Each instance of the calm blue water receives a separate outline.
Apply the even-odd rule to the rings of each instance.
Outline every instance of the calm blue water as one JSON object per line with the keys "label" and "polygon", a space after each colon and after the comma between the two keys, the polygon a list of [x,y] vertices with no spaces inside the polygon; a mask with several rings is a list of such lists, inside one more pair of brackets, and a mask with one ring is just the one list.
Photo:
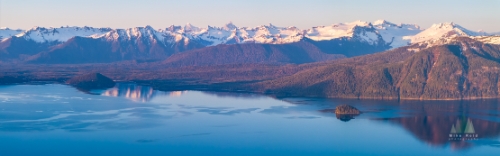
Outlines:
{"label": "calm blue water", "polygon": [[[28,85],[0,86],[0,156],[19,155],[203,155],[497,155],[500,151],[500,105],[497,100],[460,102],[454,101],[432,101],[428,102],[412,101],[403,102],[393,101],[347,100],[296,98],[277,99],[258,95],[204,92],[195,91],[167,92],[156,91],[148,87],[129,84],[120,84],[114,88],[107,90],[84,92],[65,85],[53,84],[49,85]],[[365,113],[346,121],[339,120],[331,110],[340,104],[351,104]]]}

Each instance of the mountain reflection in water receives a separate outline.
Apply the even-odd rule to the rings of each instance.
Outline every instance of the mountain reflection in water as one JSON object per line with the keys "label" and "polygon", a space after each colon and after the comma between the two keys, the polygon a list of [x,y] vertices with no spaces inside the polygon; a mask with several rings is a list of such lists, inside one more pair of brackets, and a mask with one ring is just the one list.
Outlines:
{"label": "mountain reflection in water", "polygon": [[[495,140],[500,134],[500,115],[498,114],[499,106],[496,100],[487,100],[483,101],[424,101],[404,101],[399,103],[395,108],[402,110],[407,110],[400,113],[405,116],[400,117],[386,118],[374,118],[377,120],[387,121],[403,127],[405,129],[410,132],[420,140],[434,146],[449,146],[453,149],[466,149],[476,145],[480,145],[499,146],[500,142]],[[488,139],[494,139],[495,141],[488,141]]]}
{"label": "mountain reflection in water", "polygon": [[[72,150],[71,146],[80,147],[82,138],[92,140],[87,146],[95,146],[100,149],[101,145],[95,144],[95,140],[108,141],[114,144],[121,142],[129,146],[116,145],[117,151],[132,148],[148,151],[154,146],[162,150],[172,151],[179,150],[172,155],[181,155],[192,150],[192,146],[205,147],[214,145],[222,147],[221,151],[231,148],[245,148],[251,151],[260,150],[253,147],[262,146],[283,145],[285,151],[290,151],[289,155],[293,155],[303,149],[307,151],[316,151],[320,150],[331,155],[354,155],[369,154],[375,150],[379,152],[393,152],[386,155],[453,155],[460,154],[483,155],[500,151],[500,102],[496,100],[456,101],[401,101],[328,99],[316,98],[276,98],[259,95],[242,93],[187,91],[167,92],[157,91],[150,87],[137,85],[132,83],[118,83],[115,87],[104,91],[85,92],[77,91],[69,86],[56,84],[44,85],[17,85],[0,87],[0,135],[5,141],[0,151],[24,147],[27,143],[34,147],[45,145]],[[356,116],[338,116],[334,113],[337,106],[346,104],[359,109],[362,113]],[[19,140],[18,144],[8,143],[9,139]],[[26,140],[27,136],[38,140],[39,142]],[[176,147],[185,146],[185,151]],[[139,142],[144,146],[134,146]],[[67,138],[80,137],[72,140]],[[33,153],[25,155],[37,155]]]}
{"label": "mountain reflection in water", "polygon": [[108,89],[102,93],[100,94],[104,96],[119,97],[124,97],[131,100],[141,102],[146,102],[152,100],[154,97],[159,96],[168,96],[177,97],[187,92],[188,91],[179,91],[163,92],[155,90],[151,87],[147,86],[143,86],[131,83],[118,83],[115,87]]}
{"label": "mountain reflection in water", "polygon": [[[376,121],[384,121],[398,125],[410,132],[417,138],[422,141],[434,146],[450,146],[454,149],[466,149],[476,145],[485,145],[496,146],[500,145],[500,141],[484,141],[490,138],[494,138],[500,136],[500,105],[495,101],[411,101],[393,101],[381,103],[375,100],[360,104],[361,103],[353,104],[369,110],[367,114],[355,115],[359,117],[366,115],[368,116],[363,118],[372,119]],[[188,92],[186,91],[180,91],[164,92],[155,90],[151,87],[138,85],[131,83],[119,83],[113,88],[104,91],[101,96],[124,97],[134,101],[147,102],[158,96],[178,97]],[[253,99],[263,97],[260,95],[241,93],[219,92],[202,92],[205,94],[219,97]],[[348,122],[356,116],[343,116],[335,115],[334,117],[341,121]],[[398,110],[396,115],[387,116],[383,115],[389,110]],[[333,113],[334,109],[318,110],[324,114]],[[295,102],[301,105],[312,102],[313,104],[319,101],[309,101]]]}
{"label": "mountain reflection in water", "polygon": [[[486,140],[490,137],[492,139],[499,136],[500,132],[500,123],[479,119],[470,118],[467,116],[416,116],[413,117],[386,119],[387,121],[398,124],[413,134],[420,140],[434,146],[443,146],[450,145],[452,149],[464,149],[469,148],[476,144],[481,146],[481,140]],[[500,142],[496,141],[492,145],[499,144]]]}
{"label": "mountain reflection in water", "polygon": [[[134,83],[117,83],[115,87],[106,90],[99,95],[114,97],[124,97],[131,100],[139,102],[146,102],[150,101],[156,97],[160,96],[179,97],[188,92],[189,91],[171,91],[167,92],[155,90],[151,87],[138,85]],[[262,95],[253,94],[245,93],[221,92],[203,92],[204,94],[211,95],[223,98],[225,97],[251,99],[263,97]],[[83,92],[88,93],[90,92]]]}
{"label": "mountain reflection in water", "polygon": [[[392,101],[370,100],[353,100],[331,99],[330,103],[336,103],[336,105],[345,104],[351,105],[361,109],[364,113],[357,116],[344,116],[335,114],[335,105],[318,111],[324,115],[330,117],[335,117],[339,120],[346,122],[350,122],[361,119],[367,119],[384,123],[389,123],[403,128],[414,136],[419,140],[435,147],[449,147],[455,150],[460,150],[469,149],[475,146],[485,146],[500,147],[500,141],[497,140],[500,135],[500,102],[495,99],[490,100],[438,101]],[[308,103],[297,99],[297,101],[289,101],[300,105],[307,105]],[[311,104],[325,104],[329,102],[318,101],[309,102]]]}

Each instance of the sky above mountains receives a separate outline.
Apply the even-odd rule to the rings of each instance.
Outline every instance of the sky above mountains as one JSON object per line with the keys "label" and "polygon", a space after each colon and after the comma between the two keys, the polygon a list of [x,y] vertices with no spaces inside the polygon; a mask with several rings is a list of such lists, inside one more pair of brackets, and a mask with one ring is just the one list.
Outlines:
{"label": "sky above mountains", "polygon": [[417,24],[425,28],[430,27],[433,23],[454,22],[473,30],[483,30],[489,32],[500,32],[500,18],[498,14],[500,7],[500,0],[441,0],[437,1],[433,0],[406,1],[398,0],[384,0],[380,1],[366,0],[347,1],[325,0],[292,1],[288,0],[249,0],[245,1],[217,0],[147,1],[119,0],[81,0],[77,1],[57,0],[47,0],[43,1],[35,0],[0,0],[0,27],[28,29],[34,26],[52,27],[67,26],[84,26],[122,28],[150,25],[156,28],[165,28],[171,25],[184,25],[188,23],[203,27],[209,25],[221,26],[231,21],[238,26],[247,26],[251,27],[271,23],[280,26],[296,26],[302,29],[320,25],[330,25],[336,23],[349,22],[357,20],[368,21],[374,21],[378,19],[384,19],[396,23],[410,23]]}

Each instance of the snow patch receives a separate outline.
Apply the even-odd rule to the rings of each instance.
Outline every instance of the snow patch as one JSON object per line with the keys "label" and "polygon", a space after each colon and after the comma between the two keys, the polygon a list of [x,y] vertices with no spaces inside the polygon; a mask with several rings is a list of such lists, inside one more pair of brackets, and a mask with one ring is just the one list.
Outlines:
{"label": "snow patch", "polygon": [[492,44],[500,44],[500,36],[480,36],[478,37],[472,37],[472,38],[485,43]]}
{"label": "snow patch", "polygon": [[20,37],[37,42],[41,43],[50,42],[64,42],[70,39],[71,38],[78,36],[79,37],[89,37],[104,34],[112,30],[109,28],[103,28],[81,27],[69,27],[51,28],[35,27],[31,29],[30,29],[14,36],[19,37]]}
{"label": "snow patch", "polygon": [[0,40],[2,40],[7,39],[11,37],[19,34],[23,32],[23,30],[13,30],[5,27],[1,27],[3,28],[0,28]]}
{"label": "snow patch", "polygon": [[444,38],[450,38],[462,36],[477,36],[486,35],[486,33],[482,32],[477,32],[471,31],[460,26],[452,22],[448,22],[450,23],[441,23],[432,25],[431,27],[425,30],[420,33],[413,36],[408,36],[404,38],[409,40],[413,43],[415,43],[427,41],[438,40]]}
{"label": "snow patch", "polygon": [[374,27],[379,33],[382,37],[385,42],[390,43],[391,48],[395,48],[405,46],[410,44],[411,42],[411,38],[410,40],[409,35],[410,37],[419,33],[422,31],[418,25],[412,24],[399,24],[399,25],[389,22],[385,20],[378,20],[373,22]]}

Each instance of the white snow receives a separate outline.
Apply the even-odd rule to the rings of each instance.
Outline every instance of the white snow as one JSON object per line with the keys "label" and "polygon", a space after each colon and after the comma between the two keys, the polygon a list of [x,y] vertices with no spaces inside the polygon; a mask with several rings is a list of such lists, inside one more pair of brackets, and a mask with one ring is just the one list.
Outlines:
{"label": "white snow", "polygon": [[22,30],[14,30],[7,28],[2,27],[1,29],[0,27],[0,40],[3,40],[11,37],[21,33],[24,31]]}
{"label": "white snow", "polygon": [[129,42],[133,41],[137,43],[139,41],[147,41],[148,43],[159,42],[164,42],[166,38],[166,34],[161,30],[156,30],[154,29],[150,26],[147,26],[143,27],[137,27],[125,29],[115,29],[101,35],[95,35],[89,36],[96,39],[103,39],[108,41],[125,42]]}
{"label": "white snow", "polygon": [[[297,42],[306,37],[315,40],[329,40],[341,37],[353,37],[357,34],[354,34],[355,27],[362,27],[371,28],[371,24],[367,22],[357,21],[349,23],[343,23],[327,26],[314,27],[306,30],[302,30],[292,26],[288,27],[279,27],[271,24],[254,27],[238,27],[231,22],[227,23],[222,27],[197,27],[189,23],[184,26],[171,26],[165,29],[159,30],[154,30],[151,26],[122,29],[97,28],[87,27],[72,27],[50,28],[37,27],[21,32],[15,33],[3,31],[1,33],[7,38],[14,35],[20,37],[42,43],[47,42],[64,42],[73,37],[78,36],[82,37],[101,38],[115,41],[122,40],[126,40],[130,41],[134,38],[148,37],[152,40],[158,40],[166,44],[174,42],[194,40],[199,40],[208,46],[212,46],[220,44],[251,43],[257,43],[280,44]],[[375,32],[362,32],[359,36],[359,38],[368,42],[373,43],[379,38]]]}
{"label": "white snow", "polygon": [[445,38],[448,38],[462,36],[477,36],[486,35],[486,33],[482,32],[474,32],[466,29],[452,22],[448,22],[450,23],[441,23],[432,25],[431,27],[413,36],[407,36],[403,38],[406,39],[411,40],[412,43],[416,43],[420,42],[437,40]]}
{"label": "white snow", "polygon": [[369,23],[360,21],[354,21],[356,22],[335,24],[328,26],[322,26],[314,27],[310,29],[307,30],[307,37],[313,40],[319,41],[322,40],[329,40],[337,38],[346,37],[352,37],[354,33],[354,28],[357,26],[365,27],[369,26]]}
{"label": "white snow", "polygon": [[233,23],[229,23],[222,27],[213,27],[209,26],[206,28],[199,28],[191,30],[187,30],[182,28],[178,29],[165,29],[174,34],[181,34],[187,38],[203,40],[208,42],[212,45],[225,44],[229,42],[244,43],[250,42],[278,44],[296,42],[303,38],[303,32],[295,27],[291,27],[285,28],[281,27],[277,27],[271,24],[267,25],[264,25],[252,28],[242,27],[236,27]]}
{"label": "white snow", "polygon": [[391,45],[394,49],[395,48],[408,45],[411,43],[411,40],[406,38],[405,36],[412,36],[417,34],[421,32],[422,31],[418,25],[412,24],[399,24],[399,25],[389,22],[385,20],[378,20],[373,22],[374,27],[379,33],[382,37],[385,42],[389,43],[391,42],[390,46]]}
{"label": "white snow", "polygon": [[377,20],[371,23],[374,25],[385,25],[389,24],[392,25],[396,25],[394,24],[393,24],[385,20],[381,19]]}
{"label": "white snow", "polygon": [[76,36],[83,37],[87,37],[105,34],[112,30],[109,28],[103,28],[81,27],[69,27],[51,28],[35,27],[33,28],[16,35],[18,37],[23,37],[26,39],[31,40],[42,43],[45,42],[64,42]]}
{"label": "white snow", "polygon": [[480,36],[478,37],[472,37],[472,38],[485,43],[494,44],[500,44],[500,36]]}
{"label": "white snow", "polygon": [[[415,43],[437,40],[446,40],[447,38],[459,36],[481,36],[492,35],[481,31],[477,32],[471,31],[453,23],[445,23],[435,24],[429,28],[424,30],[417,25],[411,24],[396,24],[383,20],[379,20],[372,22],[357,21],[351,22],[334,24],[326,26],[318,26],[303,30],[293,26],[285,27],[281,27],[270,24],[253,27],[239,27],[230,22],[220,27],[209,26],[205,27],[197,27],[188,23],[183,26],[171,26],[164,29],[156,30],[149,26],[124,29],[99,28],[85,27],[69,27],[51,28],[35,27],[26,31],[20,30],[13,30],[5,28],[0,28],[0,39],[4,40],[14,36],[20,37],[42,43],[47,42],[64,42],[75,36],[86,37],[111,41],[137,41],[160,42],[166,45],[181,42],[187,43],[192,40],[199,41],[206,46],[212,46],[222,44],[256,43],[281,44],[297,42],[305,38],[307,38],[318,41],[335,39],[345,37],[349,37],[373,44],[379,43],[380,38],[394,48],[404,46]],[[496,37],[481,40],[494,43],[498,42]]]}
{"label": "white snow", "polygon": [[363,41],[366,41],[370,43],[376,43],[378,40],[378,35],[374,32],[365,32],[359,36]]}

